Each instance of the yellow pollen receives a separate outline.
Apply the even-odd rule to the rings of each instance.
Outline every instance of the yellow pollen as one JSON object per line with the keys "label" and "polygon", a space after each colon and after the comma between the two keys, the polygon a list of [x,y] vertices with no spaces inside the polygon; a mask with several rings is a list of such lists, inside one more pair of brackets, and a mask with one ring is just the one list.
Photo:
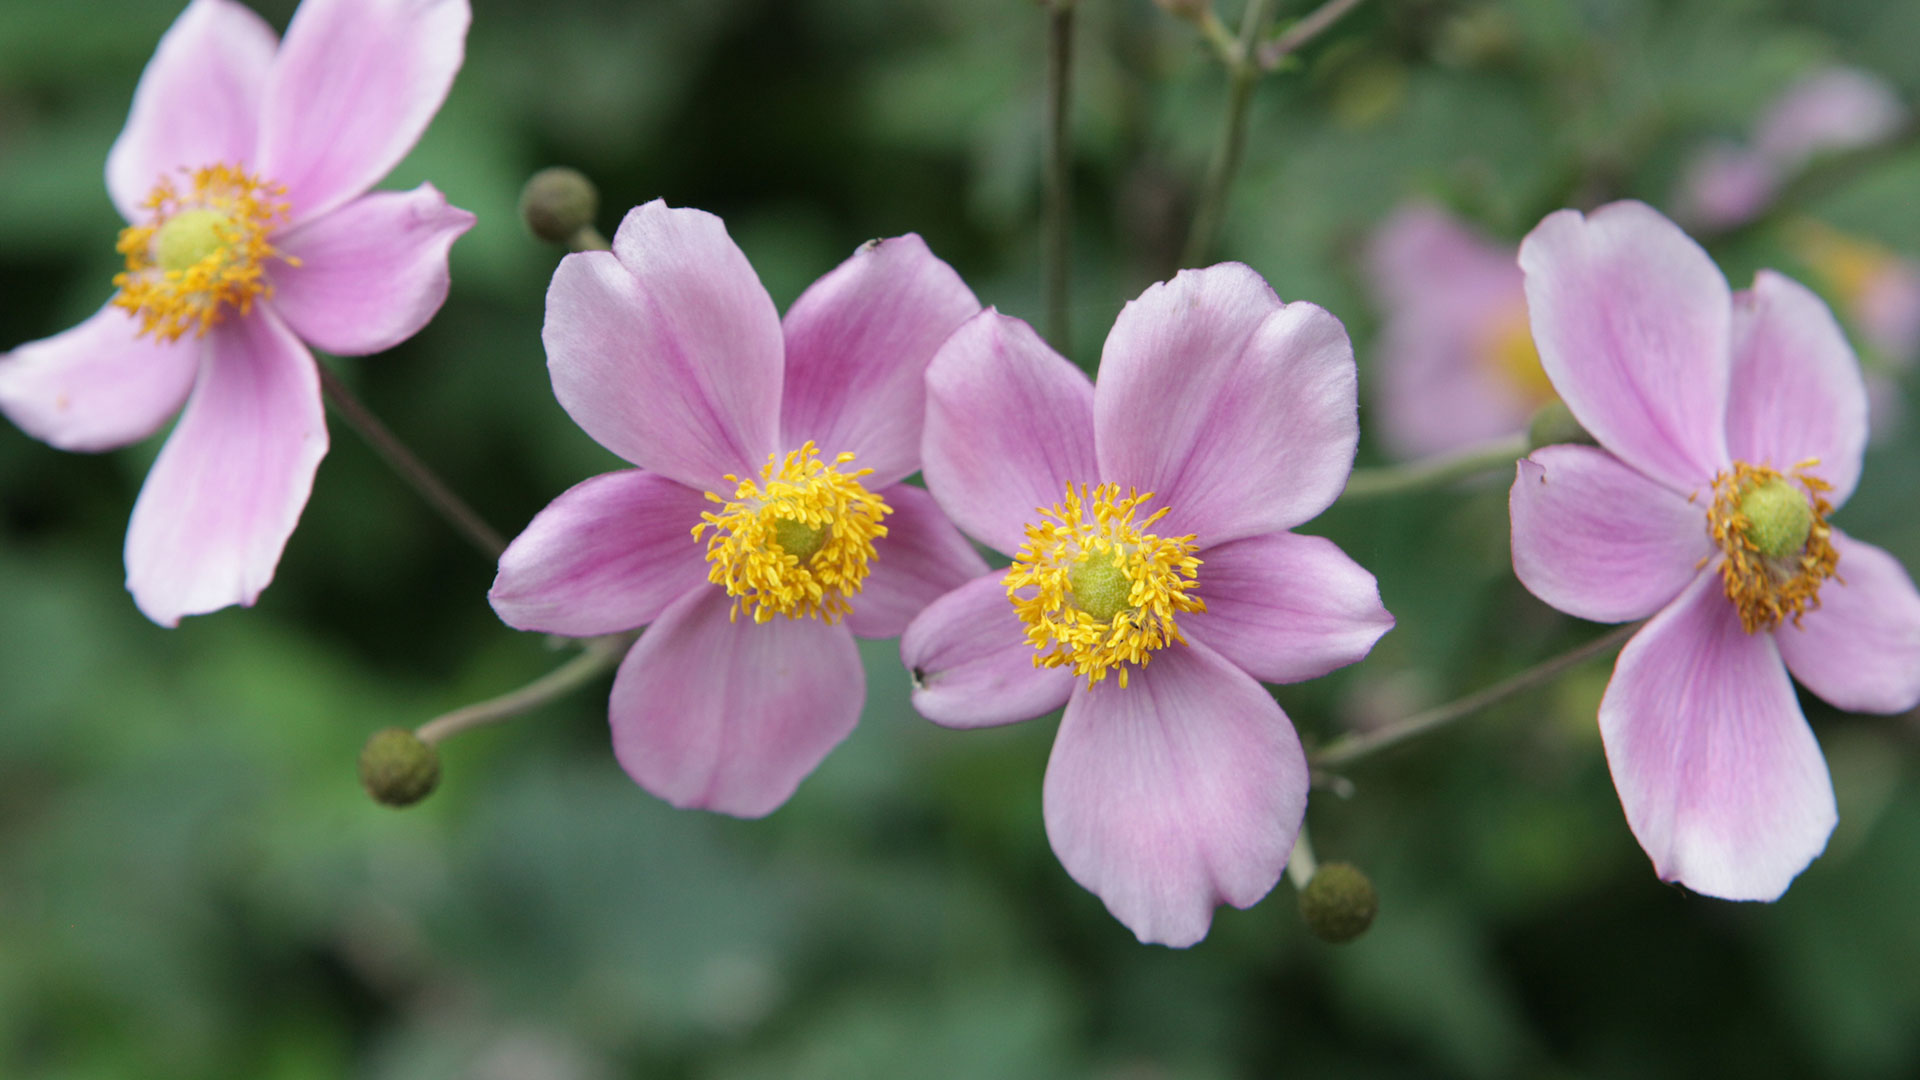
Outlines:
{"label": "yellow pollen", "polygon": [[1204,601],[1193,594],[1200,560],[1194,556],[1195,536],[1163,538],[1146,530],[1168,512],[1164,507],[1141,521],[1133,521],[1136,510],[1154,496],[1131,492],[1122,499],[1118,485],[1067,485],[1063,503],[1038,510],[1041,520],[1026,527],[1027,540],[1005,577],[1006,592],[1035,650],[1034,667],[1070,667],[1094,686],[1117,667],[1119,686],[1127,687],[1130,665],[1145,666],[1153,653],[1174,643],[1186,644],[1176,622],[1177,614],[1205,611]]}
{"label": "yellow pollen", "polygon": [[1533,409],[1555,399],[1556,393],[1544,371],[1531,331],[1525,304],[1516,304],[1492,321],[1482,340],[1480,359],[1485,368],[1519,397],[1526,408]]}
{"label": "yellow pollen", "polygon": [[1720,473],[1713,482],[1714,500],[1708,514],[1709,531],[1725,556],[1721,568],[1727,598],[1737,607],[1745,632],[1771,630],[1790,618],[1797,627],[1804,612],[1819,608],[1819,587],[1827,578],[1836,578],[1837,554],[1830,541],[1831,529],[1826,520],[1833,507],[1824,496],[1832,486],[1806,471],[1819,462],[1811,460],[1795,465],[1787,475],[1767,467],[1736,462],[1732,471]]}
{"label": "yellow pollen", "polygon": [[170,180],[163,180],[142,205],[152,214],[147,222],[122,229],[116,246],[127,267],[113,279],[119,293],[112,302],[141,319],[140,334],[151,334],[163,341],[175,341],[189,332],[198,337],[223,319],[228,308],[247,315],[255,298],[272,294],[263,272],[266,261],[275,257],[296,266],[298,261],[277,252],[268,240],[273,229],[285,222],[289,207],[281,198],[285,190],[227,165],[214,165],[189,172],[191,189],[182,194]]}
{"label": "yellow pollen", "polygon": [[790,618],[819,617],[832,624],[851,609],[847,597],[860,592],[875,555],[874,541],[888,533],[881,519],[892,511],[885,501],[858,482],[873,470],[841,471],[855,456],[844,452],[830,462],[823,462],[813,441],[783,456],[771,453],[758,481],[728,475],[725,479],[735,485],[731,500],[710,492],[705,497],[723,508],[701,514],[702,522],[691,529],[696,541],[710,528],[714,531],[706,539],[709,580],[736,598],[730,617],[737,618],[743,607],[755,622],[767,622],[776,614]]}

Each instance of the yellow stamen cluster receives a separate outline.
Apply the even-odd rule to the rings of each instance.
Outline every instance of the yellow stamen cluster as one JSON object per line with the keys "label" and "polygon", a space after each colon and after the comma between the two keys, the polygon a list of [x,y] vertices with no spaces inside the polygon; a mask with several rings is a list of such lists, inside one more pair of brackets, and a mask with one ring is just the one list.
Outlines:
{"label": "yellow stamen cluster", "polygon": [[1826,520],[1833,507],[1824,496],[1832,486],[1806,471],[1818,461],[1806,461],[1786,473],[1737,461],[1731,471],[1720,473],[1714,480],[1714,500],[1708,514],[1709,530],[1724,555],[1721,571],[1727,598],[1736,606],[1746,633],[1773,629],[1790,617],[1796,626],[1805,612],[1819,608],[1818,592],[1823,581],[1835,576],[1838,556],[1830,541],[1831,529]]}
{"label": "yellow stamen cluster", "polygon": [[860,592],[875,554],[874,541],[888,533],[881,519],[892,511],[885,501],[858,482],[873,470],[840,471],[855,455],[843,452],[830,463],[822,461],[812,441],[783,456],[771,453],[758,482],[729,475],[724,478],[735,485],[731,500],[710,492],[705,496],[723,509],[705,513],[691,532],[697,541],[710,526],[714,531],[706,538],[709,580],[737,599],[729,616],[736,619],[743,607],[756,622],[766,623],[776,614],[790,618],[819,617],[832,624],[851,609],[846,597]]}
{"label": "yellow stamen cluster", "polygon": [[140,333],[171,342],[190,332],[199,337],[222,319],[228,307],[247,315],[255,298],[272,294],[263,272],[266,261],[277,256],[294,265],[298,261],[279,254],[268,240],[274,228],[285,222],[289,209],[283,188],[226,165],[216,165],[190,171],[191,189],[184,194],[164,179],[142,205],[152,215],[146,223],[129,226],[121,231],[116,248],[126,259],[126,269],[113,279],[120,292],[112,302],[141,319]]}
{"label": "yellow stamen cluster", "polygon": [[1027,540],[1005,577],[1006,592],[1035,650],[1034,667],[1069,667],[1095,685],[1117,667],[1119,686],[1127,687],[1130,665],[1146,666],[1152,653],[1176,642],[1186,644],[1176,622],[1177,613],[1205,611],[1205,602],[1193,594],[1200,560],[1194,556],[1195,536],[1163,538],[1146,531],[1168,511],[1164,507],[1140,522],[1133,521],[1136,510],[1153,497],[1151,493],[1120,496],[1118,484],[1068,485],[1063,503],[1039,510],[1042,520],[1026,527]]}

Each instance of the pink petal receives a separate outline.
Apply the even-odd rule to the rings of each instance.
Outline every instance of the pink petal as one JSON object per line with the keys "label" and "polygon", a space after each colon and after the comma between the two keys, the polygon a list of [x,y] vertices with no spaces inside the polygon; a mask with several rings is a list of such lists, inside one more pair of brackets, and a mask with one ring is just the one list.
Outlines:
{"label": "pink petal", "polygon": [[1843,505],[1858,481],[1867,436],[1868,400],[1859,362],[1825,303],[1804,286],[1772,271],[1761,270],[1752,290],[1735,296],[1731,382],[1727,410],[1727,445],[1734,459],[1784,470],[1812,458],[1820,462],[1811,472],[1834,486],[1833,503]]}
{"label": "pink petal", "polygon": [[1006,595],[1003,571],[993,571],[941,597],[921,612],[906,629],[901,644],[902,660],[915,679],[914,708],[932,721],[952,728],[973,728],[1016,722],[1045,714],[1065,704],[1077,680],[1068,668],[1038,668],[1033,663],[1037,652],[1025,637],[1025,630]]}
{"label": "pink petal", "polygon": [[927,371],[927,413],[923,446],[925,483],[955,523],[965,532],[1004,553],[1015,554],[1025,541],[1025,527],[1038,519],[1038,508],[1059,504],[1069,483],[1095,483],[1099,479],[1094,451],[1092,385],[1085,375],[1045,344],[1027,323],[988,309],[963,325],[941,348]]}
{"label": "pink petal", "polygon": [[1907,117],[1897,91],[1880,77],[1854,68],[1830,67],[1803,78],[1786,91],[1756,126],[1756,148],[1784,171],[1797,168],[1814,156],[1870,145],[1895,135]]}
{"label": "pink petal", "polygon": [[434,316],[446,298],[449,285],[448,255],[453,242],[474,225],[473,214],[447,204],[445,197],[429,183],[408,192],[381,192],[367,195],[274,239],[277,249],[299,262],[270,264],[274,308],[303,339],[330,353],[361,356],[383,351],[413,336]]}
{"label": "pink petal", "polygon": [[503,554],[489,600],[502,621],[519,629],[586,637],[631,629],[654,621],[666,606],[707,580],[705,548],[690,532],[711,506],[702,494],[659,475],[636,469],[600,475],[573,486],[541,511]]}
{"label": "pink petal", "polygon": [[1216,904],[1248,907],[1269,893],[1286,866],[1303,816],[1309,784],[1307,762],[1293,727],[1276,702],[1251,678],[1202,644],[1162,650],[1121,689],[1114,678],[1075,692],[1061,721],[1044,782],[1044,813],[1050,843],[1069,875],[1096,895],[1143,942],[1185,947],[1205,937]]}
{"label": "pink petal", "polygon": [[1920,264],[1905,258],[1894,258],[1869,280],[1855,305],[1852,315],[1869,347],[1880,352],[1890,365],[1900,369],[1909,368],[1920,349]]}
{"label": "pink petal", "polygon": [[1316,516],[1340,494],[1351,468],[1358,437],[1356,373],[1351,347],[1340,321],[1309,302],[1284,305],[1258,274],[1242,264],[1231,263],[1179,273],[1171,282],[1153,285],[1121,312],[1106,342],[1095,404],[1095,432],[1102,480],[1159,495],[1156,504],[1169,508],[1162,535],[1198,534],[1202,547],[1293,527]]}
{"label": "pink petal", "polygon": [[1723,142],[1707,145],[1684,166],[1675,201],[1679,218],[1694,228],[1725,229],[1750,221],[1764,211],[1774,198],[1782,178],[1776,165],[1763,155],[1738,145]]}
{"label": "pink petal", "polygon": [[250,606],[270,582],[281,553],[307,501],[318,464],[328,448],[317,369],[305,346],[269,311],[257,309],[252,315],[218,324],[206,337],[206,358],[191,397],[148,476],[134,508],[126,540],[127,585],[141,611],[160,625],[174,626],[182,616],[209,612],[234,604]]}
{"label": "pink petal", "polygon": [[782,425],[783,443],[794,447],[812,438],[827,456],[848,450],[856,454],[856,465],[875,470],[870,488],[893,484],[919,469],[926,365],[953,330],[981,309],[977,300],[951,267],[933,255],[919,236],[911,234],[863,245],[853,256],[808,288],[785,316],[786,364]]}
{"label": "pink petal", "polygon": [[137,87],[128,120],[107,156],[106,183],[115,205],[127,221],[144,220],[151,215],[140,206],[163,179],[181,182],[180,171],[218,164],[254,166],[260,104],[275,54],[276,37],[269,25],[249,8],[232,0],[193,0],[162,38]]}
{"label": "pink petal", "polygon": [[1703,561],[1717,553],[1706,524],[1708,493],[1693,502],[1650,480],[1598,448],[1568,445],[1543,447],[1519,462],[1510,497],[1513,563],[1517,577],[1536,596],[1558,610],[1599,622],[1621,622],[1644,618],[1666,605],[1695,578]]}
{"label": "pink petal", "polygon": [[1819,609],[1804,615],[1798,627],[1786,622],[1774,630],[1774,640],[1794,677],[1823,699],[1840,708],[1858,712],[1894,713],[1920,706],[1920,594],[1901,563],[1885,551],[1835,530],[1830,538],[1838,553],[1838,578],[1822,584]]}
{"label": "pink petal", "polygon": [[1735,900],[1773,900],[1822,851],[1838,817],[1822,754],[1804,718],[1771,635],[1744,633],[1735,607],[1724,597],[1719,572],[1709,569],[1625,645],[1600,708],[1599,719],[1609,765],[1630,826],[1663,880],[1678,882],[1701,894]]}
{"label": "pink petal", "polygon": [[1179,625],[1189,639],[1203,642],[1261,682],[1288,683],[1318,677],[1363,659],[1395,621],[1381,603],[1376,580],[1328,539],[1284,532],[1243,539],[1201,551],[1197,594],[1206,601],[1206,611],[1180,616]]}
{"label": "pink petal", "polygon": [[1441,208],[1424,202],[1400,207],[1375,230],[1366,252],[1366,271],[1381,306],[1391,311],[1460,298],[1462,293],[1484,288],[1490,283],[1499,282],[1519,299],[1520,276],[1513,247],[1492,244]]}
{"label": "pink petal", "polygon": [[1586,217],[1567,209],[1547,216],[1522,243],[1520,254],[1534,335],[1545,369],[1562,399],[1598,442],[1637,470],[1683,493],[1700,488],[1728,463],[1724,435],[1728,381],[1731,298],[1726,282],[1707,254],[1667,219],[1641,202],[1611,203]]}
{"label": "pink petal", "polygon": [[260,169],[286,188],[295,222],[309,220],[360,195],[386,175],[410,151],[444,101],[463,59],[466,34],[471,17],[467,0],[304,0],[295,12],[267,86],[261,124]]}
{"label": "pink petal", "polygon": [[0,411],[28,434],[60,449],[87,452],[103,451],[136,442],[152,434],[181,407],[192,385],[202,348],[193,338],[170,344],[135,336],[140,322],[124,310],[108,305],[80,324],[50,338],[24,344],[0,358]]}
{"label": "pink petal", "polygon": [[629,461],[698,489],[720,491],[725,474],[757,479],[776,443],[784,348],[777,311],[746,258],[732,242],[719,218],[698,210],[674,209],[657,200],[629,212],[616,234],[613,251],[575,254],[562,259],[549,290],[543,337],[556,396],[576,422],[600,444]]}
{"label": "pink petal", "polygon": [[876,556],[860,594],[851,600],[852,610],[846,617],[846,625],[857,637],[888,638],[900,636],[911,620],[933,601],[989,571],[986,563],[943,513],[930,494],[919,488],[899,483],[878,493],[894,511],[886,517],[887,536],[875,542]]}
{"label": "pink petal", "polygon": [[855,728],[865,697],[865,678],[853,639],[844,627],[816,620],[777,617],[763,624],[729,618],[732,602],[721,588],[701,585],[671,604],[644,634],[621,665],[612,690],[610,713],[616,757],[636,783],[677,807],[706,809],[746,818],[765,816],[784,803],[804,778]]}

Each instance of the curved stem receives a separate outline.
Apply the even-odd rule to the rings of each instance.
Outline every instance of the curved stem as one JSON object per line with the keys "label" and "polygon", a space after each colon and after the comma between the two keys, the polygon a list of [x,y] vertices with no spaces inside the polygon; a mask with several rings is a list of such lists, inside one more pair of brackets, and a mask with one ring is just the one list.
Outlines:
{"label": "curved stem", "polygon": [[466,730],[519,716],[564,695],[617,665],[637,636],[633,632],[588,639],[581,654],[556,669],[515,691],[446,713],[417,727],[414,734],[424,742],[435,743]]}
{"label": "curved stem", "polygon": [[1339,768],[1363,759],[1377,752],[1470,715],[1516,694],[1548,682],[1564,672],[1590,659],[1611,651],[1621,645],[1639,629],[1642,623],[1636,622],[1623,625],[1583,645],[1551,658],[1494,685],[1448,703],[1415,714],[1376,730],[1337,739],[1309,756],[1310,764],[1317,769]]}
{"label": "curved stem", "polygon": [[1443,487],[1471,476],[1510,467],[1530,450],[1526,435],[1521,434],[1475,445],[1456,452],[1398,465],[1354,469],[1340,501],[1369,499]]}
{"label": "curved stem", "polygon": [[1071,218],[1071,168],[1069,111],[1074,0],[1053,0],[1049,5],[1046,117],[1044,242],[1045,250],[1045,286],[1049,338],[1056,351],[1069,355],[1069,273]]}
{"label": "curved stem", "polygon": [[607,251],[611,249],[608,240],[592,225],[581,226],[567,242],[568,249],[574,253],[589,251]]}
{"label": "curved stem", "polygon": [[1261,47],[1258,54],[1259,65],[1266,70],[1273,70],[1287,57],[1301,48],[1327,29],[1360,3],[1362,0],[1329,0],[1323,5],[1299,20],[1276,39]]}
{"label": "curved stem", "polygon": [[1256,41],[1271,19],[1273,0],[1248,0],[1240,32],[1227,65],[1229,82],[1227,104],[1219,141],[1210,164],[1201,199],[1195,213],[1181,261],[1181,266],[1196,266],[1206,258],[1221,224],[1233,181],[1244,150],[1248,103],[1262,70],[1253,54]]}
{"label": "curved stem", "polygon": [[468,504],[452,492],[450,488],[368,409],[334,373],[324,365],[317,365],[324,396],[337,414],[351,427],[458,532],[490,560],[497,561],[507,545],[503,537],[483,520]]}

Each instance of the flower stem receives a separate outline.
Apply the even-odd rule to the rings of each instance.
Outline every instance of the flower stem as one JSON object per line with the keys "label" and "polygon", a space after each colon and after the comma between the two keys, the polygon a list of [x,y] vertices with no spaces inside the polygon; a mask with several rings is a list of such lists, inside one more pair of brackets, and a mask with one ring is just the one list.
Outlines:
{"label": "flower stem", "polygon": [[1448,703],[1412,715],[1378,729],[1338,739],[1308,756],[1314,769],[1333,769],[1347,766],[1377,752],[1470,715],[1514,695],[1546,683],[1586,661],[1609,652],[1621,645],[1641,627],[1640,621],[1620,626],[1589,642],[1547,660],[1491,686]]}
{"label": "flower stem", "polygon": [[1296,890],[1304,890],[1312,879],[1318,868],[1306,825],[1302,824],[1290,856],[1286,870],[1290,882]]}
{"label": "flower stem", "polygon": [[1071,215],[1071,169],[1069,113],[1074,0],[1050,0],[1048,7],[1048,48],[1046,114],[1044,244],[1046,302],[1049,338],[1056,351],[1069,354],[1069,274]]}
{"label": "flower stem", "polygon": [[1196,266],[1206,259],[1223,219],[1230,190],[1244,150],[1248,103],[1262,70],[1253,52],[1258,38],[1271,19],[1273,0],[1249,0],[1244,14],[1240,33],[1230,52],[1219,48],[1228,73],[1228,97],[1219,140],[1209,167],[1200,202],[1196,210],[1180,265]]}
{"label": "flower stem", "polygon": [[1297,51],[1331,26],[1360,3],[1362,0],[1328,0],[1323,5],[1299,20],[1277,38],[1261,47],[1258,53],[1259,64],[1264,70],[1272,71],[1287,57]]}
{"label": "flower stem", "polygon": [[1529,452],[1527,436],[1520,434],[1475,445],[1459,451],[1403,464],[1353,470],[1340,500],[1362,500],[1440,488],[1472,476],[1509,467]]}
{"label": "flower stem", "polygon": [[582,653],[565,664],[515,691],[451,711],[421,725],[414,732],[424,742],[437,743],[463,731],[516,717],[557,699],[617,665],[638,635],[634,633],[620,633],[586,640]]}
{"label": "flower stem", "polygon": [[450,490],[445,483],[372,413],[334,373],[324,365],[317,365],[324,396],[337,414],[367,441],[370,446],[451,525],[490,560],[497,560],[507,546],[503,537],[483,520],[473,509]]}
{"label": "flower stem", "polygon": [[610,243],[593,225],[587,225],[582,227],[569,238],[567,245],[570,251],[575,253],[589,251],[610,251]]}

